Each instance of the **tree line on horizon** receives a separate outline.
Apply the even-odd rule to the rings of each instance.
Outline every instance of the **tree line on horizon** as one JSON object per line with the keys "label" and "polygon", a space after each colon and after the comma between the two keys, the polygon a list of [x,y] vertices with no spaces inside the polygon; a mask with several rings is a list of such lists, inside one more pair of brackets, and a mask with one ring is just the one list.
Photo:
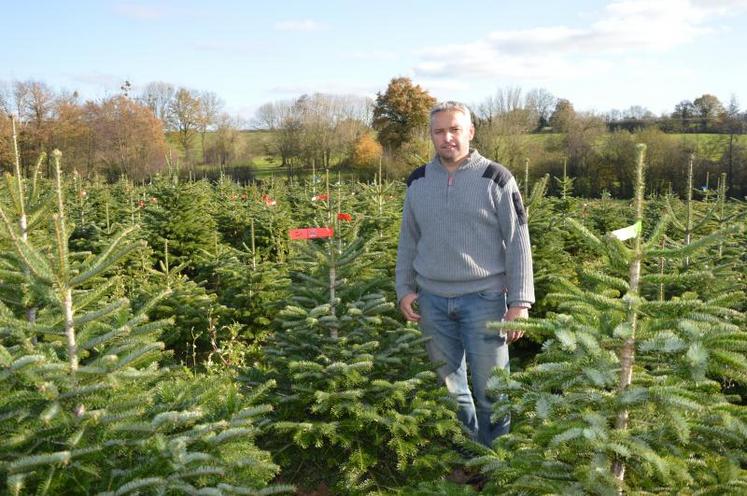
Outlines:
{"label": "tree line on horizon", "polygon": [[[223,101],[215,93],[190,89],[159,81],[149,82],[138,91],[126,80],[119,94],[95,101],[83,101],[77,92],[56,92],[42,81],[14,81],[0,86],[0,165],[7,171],[12,163],[11,118],[13,114],[23,164],[33,164],[38,156],[55,148],[62,150],[69,168],[84,176],[99,175],[112,179],[124,175],[141,180],[164,168],[168,157],[186,164],[230,165],[249,162],[259,155],[271,164],[282,165],[290,176],[302,169],[340,167],[350,167],[365,175],[374,173],[381,163],[388,177],[401,177],[430,158],[432,151],[427,129],[428,111],[437,101],[424,89],[407,78],[395,78],[373,99],[355,96],[317,93],[263,104],[248,123],[225,112]],[[632,192],[632,167],[635,141],[645,142],[652,151],[649,157],[652,190],[682,192],[688,159],[694,155],[696,173],[701,180],[726,172],[731,195],[747,195],[747,149],[738,136],[747,130],[747,112],[741,111],[734,95],[726,106],[714,95],[706,94],[678,103],[670,114],[658,116],[640,106],[601,114],[575,111],[573,103],[538,87],[525,93],[519,88],[503,88],[481,102],[471,104],[476,128],[476,147],[488,157],[508,165],[519,177],[527,167],[535,180],[547,173],[558,177],[566,175],[576,178],[577,194],[596,197],[605,192],[627,198]],[[252,149],[241,133],[248,128],[271,131],[269,138]],[[678,139],[674,133],[718,133],[717,139],[695,146],[691,140]]]}

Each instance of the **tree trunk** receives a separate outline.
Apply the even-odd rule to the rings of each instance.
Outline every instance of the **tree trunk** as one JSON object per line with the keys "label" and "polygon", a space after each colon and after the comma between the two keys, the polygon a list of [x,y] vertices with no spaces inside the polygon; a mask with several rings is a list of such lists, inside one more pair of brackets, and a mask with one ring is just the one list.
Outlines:
{"label": "tree trunk", "polygon": [[[629,277],[630,290],[628,294],[633,297],[629,303],[627,320],[631,327],[631,334],[624,342],[619,355],[620,361],[620,373],[617,391],[619,396],[629,387],[632,382],[635,353],[636,335],[638,316],[635,302],[637,298],[640,279],[642,252],[642,231],[634,239],[633,258],[630,264]],[[638,153],[635,203],[636,209],[636,222],[641,222],[643,215],[643,198],[644,194],[643,163],[646,147],[642,144],[637,145]],[[625,463],[618,457],[613,463],[612,468],[613,475],[620,485],[619,493],[621,494],[625,473]],[[629,422],[629,413],[626,409],[619,412],[615,424],[615,430],[626,430]]]}
{"label": "tree trunk", "polygon": [[66,288],[64,294],[64,307],[65,333],[67,345],[69,361],[72,371],[75,372],[78,367],[78,350],[76,340],[74,325],[73,313],[72,288]]}

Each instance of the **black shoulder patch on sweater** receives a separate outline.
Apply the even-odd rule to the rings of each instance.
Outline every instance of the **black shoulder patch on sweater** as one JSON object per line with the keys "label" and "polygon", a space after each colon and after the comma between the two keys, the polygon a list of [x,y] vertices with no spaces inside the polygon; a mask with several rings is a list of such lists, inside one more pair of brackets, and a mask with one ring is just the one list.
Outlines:
{"label": "black shoulder patch on sweater", "polygon": [[523,225],[527,223],[527,218],[526,211],[523,205],[521,195],[517,190],[512,193],[512,198],[515,211],[520,225]]}
{"label": "black shoulder patch on sweater", "polygon": [[408,187],[415,181],[420,178],[424,178],[425,176],[426,165],[423,165],[414,170],[410,175],[407,180],[406,183]]}
{"label": "black shoulder patch on sweater", "polygon": [[512,176],[510,171],[505,167],[495,162],[491,162],[487,167],[482,177],[489,178],[495,182],[500,186],[498,187],[504,187],[508,182]]}

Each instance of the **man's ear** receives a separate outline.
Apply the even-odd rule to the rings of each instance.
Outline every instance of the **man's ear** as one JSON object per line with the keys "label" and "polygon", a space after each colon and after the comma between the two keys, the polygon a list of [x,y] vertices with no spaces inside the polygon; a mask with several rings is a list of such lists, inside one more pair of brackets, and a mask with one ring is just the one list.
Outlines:
{"label": "man's ear", "polygon": [[469,132],[469,137],[470,141],[474,138],[475,134],[475,127],[471,122]]}

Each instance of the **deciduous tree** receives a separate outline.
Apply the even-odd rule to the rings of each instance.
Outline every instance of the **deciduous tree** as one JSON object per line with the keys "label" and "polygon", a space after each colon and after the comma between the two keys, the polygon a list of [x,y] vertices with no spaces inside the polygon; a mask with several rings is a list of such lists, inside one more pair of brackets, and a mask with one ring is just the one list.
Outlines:
{"label": "deciduous tree", "polygon": [[672,118],[678,120],[683,131],[687,130],[690,126],[692,120],[695,115],[696,110],[692,102],[688,100],[683,100],[676,105],[672,114]]}
{"label": "deciduous tree", "polygon": [[194,91],[184,88],[180,88],[176,93],[169,105],[168,116],[169,128],[177,132],[178,141],[183,150],[185,156],[185,160],[189,161],[193,139],[199,127],[200,119],[200,102],[199,97]]}
{"label": "deciduous tree", "polygon": [[361,168],[369,168],[377,165],[382,156],[383,150],[381,145],[372,135],[367,133],[361,136],[356,142],[354,148],[352,160],[354,166]]}
{"label": "deciduous tree", "polygon": [[67,98],[60,98],[55,105],[55,120],[51,129],[51,141],[53,146],[61,151],[66,158],[65,165],[67,170],[75,169],[80,173],[90,175],[95,172],[95,141],[85,107],[78,102],[77,95],[71,95]]}
{"label": "deciduous tree", "polygon": [[206,148],[206,162],[217,163],[224,166],[240,157],[242,153],[242,143],[240,139],[240,120],[226,113],[222,113],[216,118],[215,125],[214,138],[211,145]]}
{"label": "deciduous tree", "polygon": [[91,128],[94,150],[94,160],[98,169],[110,176],[127,175],[134,178],[142,178],[162,167],[165,159],[166,148],[163,130],[161,123],[148,108],[123,96],[115,96],[99,103],[87,102],[85,110],[87,119]]}
{"label": "deciduous tree", "polygon": [[537,127],[538,117],[534,110],[528,107],[523,101],[520,88],[504,88],[497,91],[494,95],[478,106],[478,119],[476,119],[476,141],[481,152],[489,158],[499,161],[508,166],[517,165],[527,157],[527,148],[529,144],[528,133],[532,131]]}
{"label": "deciduous tree", "polygon": [[575,109],[570,101],[566,99],[559,99],[555,105],[555,109],[550,117],[549,122],[555,132],[566,132],[570,126],[571,122],[575,119],[576,115]]}
{"label": "deciduous tree", "polygon": [[174,86],[169,83],[161,81],[155,81],[147,84],[138,98],[140,102],[147,106],[162,123],[166,126],[168,122],[169,107],[176,93]]}
{"label": "deciduous tree", "polygon": [[19,146],[21,150],[22,162],[27,165],[33,162],[40,153],[49,149],[49,142],[53,116],[54,104],[56,96],[53,90],[43,82],[30,80],[28,81],[15,81],[13,88],[13,96],[16,114],[19,120]]}
{"label": "deciduous tree", "polygon": [[205,139],[208,129],[213,128],[217,124],[217,120],[224,103],[214,92],[205,91],[200,94],[199,99],[199,107],[197,127],[200,134],[201,145],[203,152],[203,162],[208,162]]}
{"label": "deciduous tree", "polygon": [[414,85],[410,79],[405,77],[392,79],[384,93],[377,93],[373,115],[373,127],[379,132],[378,139],[385,148],[396,150],[413,137],[416,132],[428,128],[429,111],[437,101],[418,85]]}
{"label": "deciduous tree", "polygon": [[549,126],[549,119],[557,100],[555,96],[547,90],[543,88],[536,88],[529,91],[526,96],[526,107],[533,111],[537,118],[537,128],[540,129]]}
{"label": "deciduous tree", "polygon": [[709,94],[704,94],[692,102],[697,116],[701,118],[701,127],[704,132],[717,121],[725,111],[724,107],[716,96]]}
{"label": "deciduous tree", "polygon": [[261,106],[255,114],[253,124],[256,128],[274,130],[272,143],[268,148],[268,153],[281,156],[282,165],[292,167],[299,163],[321,167],[330,167],[350,157],[355,141],[369,129],[371,99],[350,95],[317,94],[304,95],[294,100],[267,103]]}

